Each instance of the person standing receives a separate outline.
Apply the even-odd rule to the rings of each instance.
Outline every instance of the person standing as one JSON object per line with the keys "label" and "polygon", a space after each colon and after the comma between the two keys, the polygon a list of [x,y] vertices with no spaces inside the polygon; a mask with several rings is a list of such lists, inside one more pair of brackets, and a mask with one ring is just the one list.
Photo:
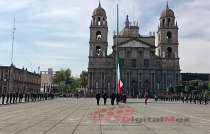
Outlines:
{"label": "person standing", "polygon": [[127,97],[125,93],[123,96],[123,103],[126,103],[127,99]]}
{"label": "person standing", "polygon": [[2,103],[4,106],[5,95],[3,92],[2,97]]}
{"label": "person standing", "polygon": [[116,96],[116,100],[117,106],[119,104],[120,100],[120,94],[117,93]]}
{"label": "person standing", "polygon": [[110,97],[111,99],[111,105],[114,105],[115,97],[116,97],[114,93],[112,93]]}
{"label": "person standing", "polygon": [[158,100],[158,98],[156,94],[155,93],[154,100],[155,98],[155,102],[159,101]]}
{"label": "person standing", "polygon": [[147,104],[148,99],[149,99],[147,90],[145,90],[145,91],[144,97],[145,101],[146,106]]}
{"label": "person standing", "polygon": [[7,96],[6,100],[6,104],[10,103],[9,102],[9,93],[7,91],[7,95],[5,96]]}
{"label": "person standing", "polygon": [[9,101],[11,105],[12,103],[13,93],[9,93],[9,99],[10,97]]}
{"label": "person standing", "polygon": [[105,106],[106,104],[107,98],[107,94],[105,92],[103,95],[104,103]]}
{"label": "person standing", "polygon": [[14,105],[15,103],[15,101],[16,97],[14,91],[12,94],[12,101]]}
{"label": "person standing", "polygon": [[97,93],[96,96],[97,104],[99,107],[100,99],[100,93]]}

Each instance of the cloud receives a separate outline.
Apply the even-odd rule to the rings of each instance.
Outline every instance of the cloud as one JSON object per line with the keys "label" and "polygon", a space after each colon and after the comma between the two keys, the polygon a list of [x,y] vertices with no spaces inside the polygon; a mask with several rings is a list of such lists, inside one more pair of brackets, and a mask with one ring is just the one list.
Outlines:
{"label": "cloud", "polygon": [[66,41],[65,43],[57,42],[58,43],[54,42],[35,42],[32,44],[38,47],[51,48],[63,48],[63,49],[67,48],[68,44],[67,46]]}
{"label": "cloud", "polygon": [[[1,64],[7,65],[10,64],[10,45],[13,22],[13,17],[16,16],[16,25],[17,29],[15,35],[15,62],[19,67],[26,66],[31,66],[35,68],[40,65],[42,70],[53,67],[56,71],[60,68],[72,68],[72,70],[75,74],[79,74],[83,69],[87,69],[89,48],[89,27],[93,11],[98,5],[98,0],[90,0],[86,1],[82,0],[25,0],[18,1],[10,0],[2,0],[0,4],[0,58]],[[180,45],[179,52],[181,60],[180,62],[182,70],[185,72],[209,72],[209,66],[210,62],[207,61],[210,57],[208,53],[210,37],[210,19],[207,18],[210,16],[210,1],[192,0],[169,0],[169,5],[175,12],[179,27],[179,39]],[[157,29],[161,12],[166,6],[166,0],[129,0],[129,5],[127,0],[101,0],[102,6],[106,11],[108,19],[109,33],[109,52],[112,52],[112,39],[113,31],[116,30],[116,4],[119,3],[120,13],[120,30],[124,25],[125,16],[128,14],[131,21],[139,21],[141,34],[147,34],[151,31],[157,31]],[[200,69],[196,66],[203,65]]]}

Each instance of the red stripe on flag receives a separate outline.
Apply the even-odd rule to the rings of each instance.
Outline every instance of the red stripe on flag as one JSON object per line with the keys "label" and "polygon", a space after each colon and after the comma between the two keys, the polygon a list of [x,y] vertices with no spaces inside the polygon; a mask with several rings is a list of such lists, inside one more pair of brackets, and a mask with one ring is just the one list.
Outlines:
{"label": "red stripe on flag", "polygon": [[121,88],[120,81],[119,79],[118,81],[118,95],[120,95]]}

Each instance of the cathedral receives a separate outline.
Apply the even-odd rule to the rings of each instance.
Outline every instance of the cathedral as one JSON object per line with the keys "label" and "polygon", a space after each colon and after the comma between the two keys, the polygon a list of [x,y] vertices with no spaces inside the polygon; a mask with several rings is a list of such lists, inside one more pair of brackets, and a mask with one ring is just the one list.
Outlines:
{"label": "cathedral", "polygon": [[177,24],[173,10],[169,8],[168,4],[161,14],[159,21],[159,25],[158,29],[157,34],[142,35],[139,31],[139,27],[137,23],[130,22],[129,18],[130,17],[126,16],[124,27],[118,34],[114,34],[113,37],[112,54],[107,54],[108,46],[108,24],[108,20],[106,15],[106,11],[102,7],[99,2],[99,5],[93,12],[90,28],[89,54],[88,73],[88,93],[93,96],[97,93],[102,93],[106,92],[109,96],[112,93],[116,93],[116,87],[117,89],[116,80],[117,75],[116,72],[116,48],[118,48],[121,61],[120,63],[122,80],[123,82],[122,93],[130,97],[142,96],[145,90],[147,90],[151,96],[152,94],[160,92],[165,92],[176,86],[180,80],[180,70],[178,50],[179,45],[178,36],[178,28]]}

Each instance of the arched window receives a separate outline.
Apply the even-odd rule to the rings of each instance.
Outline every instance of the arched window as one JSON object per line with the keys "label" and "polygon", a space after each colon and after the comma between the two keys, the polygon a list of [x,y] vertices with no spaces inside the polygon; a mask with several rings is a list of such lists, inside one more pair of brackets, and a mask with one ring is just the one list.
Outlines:
{"label": "arched window", "polygon": [[172,49],[173,48],[169,47],[167,49],[167,56],[168,58],[172,58]]}
{"label": "arched window", "polygon": [[172,34],[169,30],[167,33],[167,42],[170,43],[171,42]]}
{"label": "arched window", "polygon": [[100,31],[97,31],[96,34],[96,38],[97,40],[101,40],[102,39],[102,35]]}
{"label": "arched window", "polygon": [[96,46],[96,55],[98,56],[102,56],[103,54],[102,50],[100,46]]}
{"label": "arched window", "polygon": [[101,23],[101,20],[99,16],[97,19],[97,23],[100,27]]}
{"label": "arched window", "polygon": [[167,26],[171,25],[170,24],[170,20],[171,21],[169,17],[167,20]]}
{"label": "arched window", "polygon": [[103,18],[103,25],[105,25],[105,18]]}
{"label": "arched window", "polygon": [[163,26],[165,25],[165,20],[164,18],[162,22]]}

